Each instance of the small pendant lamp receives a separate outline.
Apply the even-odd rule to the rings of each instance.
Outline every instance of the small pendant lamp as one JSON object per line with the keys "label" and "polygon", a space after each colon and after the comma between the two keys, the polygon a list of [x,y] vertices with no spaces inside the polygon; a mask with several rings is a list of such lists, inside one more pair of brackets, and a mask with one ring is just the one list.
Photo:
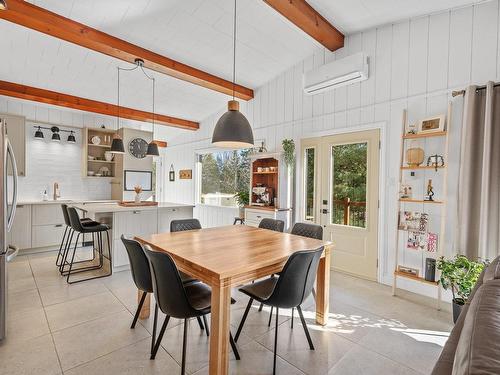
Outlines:
{"label": "small pendant lamp", "polygon": [[250,124],[246,118],[239,110],[239,102],[235,100],[235,89],[236,55],[236,21],[237,17],[236,6],[236,0],[234,2],[233,47],[233,98],[228,103],[228,111],[218,120],[213,133],[212,144],[219,147],[237,149],[254,147],[254,141],[252,129]]}
{"label": "small pendant lamp", "polygon": [[[112,138],[112,142],[110,152],[116,154],[124,154],[125,152],[123,141],[121,137],[118,133],[114,133]],[[117,131],[118,131],[120,124],[120,72],[120,68],[118,67],[118,73],[117,96]]]}
{"label": "small pendant lamp", "polygon": [[153,99],[152,108],[153,117],[152,122],[152,139],[148,146],[146,155],[156,157],[154,156],[159,156],[159,151],[158,146],[155,141],[154,139],[155,121],[155,79],[154,77],[150,77],[143,71],[146,76],[152,80],[152,101]]}

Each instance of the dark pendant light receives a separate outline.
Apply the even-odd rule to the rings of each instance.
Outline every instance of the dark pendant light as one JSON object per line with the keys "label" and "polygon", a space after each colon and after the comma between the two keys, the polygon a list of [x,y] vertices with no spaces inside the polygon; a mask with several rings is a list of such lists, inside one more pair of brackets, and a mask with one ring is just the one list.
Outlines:
{"label": "dark pendant light", "polygon": [[254,141],[252,129],[250,124],[246,118],[239,110],[239,102],[235,100],[235,84],[236,62],[236,21],[237,17],[236,6],[236,0],[234,2],[233,47],[233,98],[228,103],[228,111],[218,120],[213,133],[212,144],[213,144],[219,147],[237,149],[254,147]]}
{"label": "dark pendant light", "polygon": [[0,0],[0,11],[3,10],[7,10],[8,7],[7,6],[6,0]]}
{"label": "dark pendant light", "polygon": [[67,139],[67,142],[72,143],[76,143],[76,139],[73,131],[70,131],[70,134]]}
{"label": "dark pendant light", "polygon": [[158,146],[154,140],[155,120],[155,81],[154,77],[149,77],[146,73],[143,68],[143,61],[141,60],[142,64],[140,66],[146,76],[152,80],[152,112],[153,116],[152,121],[152,139],[148,146],[146,155],[156,157],[154,156],[159,156],[159,151]]}
{"label": "dark pendant light", "polygon": [[44,139],[44,135],[42,131],[40,126],[39,125],[36,131],[35,132],[35,136],[34,134],[35,139],[39,139],[40,140]]}
{"label": "dark pendant light", "polygon": [[159,156],[159,150],[158,146],[154,140],[148,144],[147,153],[146,155],[149,156]]}
{"label": "dark pendant light", "polygon": [[[125,152],[123,141],[119,134],[118,133],[114,133],[112,138],[112,142],[110,152],[116,154],[124,154]],[[120,113],[119,115],[120,107],[120,72],[121,68],[117,67],[118,78],[117,81],[117,131],[118,131],[120,124]]]}
{"label": "dark pendant light", "polygon": [[51,129],[53,133],[51,139],[56,142],[60,142],[61,138],[60,139],[59,128],[55,126],[51,127]]}

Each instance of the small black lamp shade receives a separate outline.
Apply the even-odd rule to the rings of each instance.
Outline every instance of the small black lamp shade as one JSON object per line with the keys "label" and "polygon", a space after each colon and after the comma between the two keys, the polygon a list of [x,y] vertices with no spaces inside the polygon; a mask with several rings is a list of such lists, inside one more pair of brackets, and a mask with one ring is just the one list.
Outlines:
{"label": "small black lamp shade", "polygon": [[74,135],[74,132],[72,131],[71,130],[70,134],[67,139],[67,142],[74,143],[76,143],[76,139]]}
{"label": "small black lamp shade", "polygon": [[34,139],[44,139],[44,135],[42,131],[40,126],[39,126],[35,133],[34,137],[36,138]]}
{"label": "small black lamp shade", "polygon": [[2,10],[6,10],[7,8],[6,0],[0,0],[0,11]]}
{"label": "small black lamp shade", "polygon": [[53,132],[51,140],[56,142],[60,142],[61,138],[60,140],[59,128],[56,126],[54,126],[49,129]]}
{"label": "small black lamp shade", "polygon": [[254,146],[254,141],[252,129],[247,119],[239,110],[239,103],[234,100],[228,101],[228,110],[218,121],[215,127],[212,139],[212,144],[219,147],[236,149],[249,148]]}
{"label": "small black lamp shade", "polygon": [[155,141],[151,141],[148,145],[146,156],[159,156],[159,150],[158,146]]}
{"label": "small black lamp shade", "polygon": [[125,153],[123,141],[119,135],[115,133],[113,136],[113,138],[110,151],[112,153],[119,154],[123,154]]}

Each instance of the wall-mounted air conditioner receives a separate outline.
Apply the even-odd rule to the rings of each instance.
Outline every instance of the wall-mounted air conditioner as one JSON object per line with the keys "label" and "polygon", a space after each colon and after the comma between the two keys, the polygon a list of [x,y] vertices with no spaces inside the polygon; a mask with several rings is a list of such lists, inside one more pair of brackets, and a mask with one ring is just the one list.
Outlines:
{"label": "wall-mounted air conditioner", "polygon": [[366,80],[368,79],[369,70],[368,67],[368,58],[361,52],[332,62],[324,65],[311,71],[304,73],[303,78],[303,82],[304,92],[309,95],[312,95],[343,86]]}

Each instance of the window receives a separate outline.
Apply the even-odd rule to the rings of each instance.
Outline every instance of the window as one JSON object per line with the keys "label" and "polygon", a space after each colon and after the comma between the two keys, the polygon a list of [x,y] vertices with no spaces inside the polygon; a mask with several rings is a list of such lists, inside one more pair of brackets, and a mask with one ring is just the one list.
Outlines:
{"label": "window", "polygon": [[248,194],[250,181],[250,165],[249,154],[250,150],[246,149],[245,150],[229,151],[211,153],[200,155],[201,171],[201,180],[200,203],[204,204],[233,207],[237,206],[235,194],[239,192]]}
{"label": "window", "polygon": [[366,142],[340,145],[333,146],[331,150],[333,174],[333,183],[331,219],[331,224],[335,224],[366,228],[366,194],[367,172],[367,151],[368,145]]}

